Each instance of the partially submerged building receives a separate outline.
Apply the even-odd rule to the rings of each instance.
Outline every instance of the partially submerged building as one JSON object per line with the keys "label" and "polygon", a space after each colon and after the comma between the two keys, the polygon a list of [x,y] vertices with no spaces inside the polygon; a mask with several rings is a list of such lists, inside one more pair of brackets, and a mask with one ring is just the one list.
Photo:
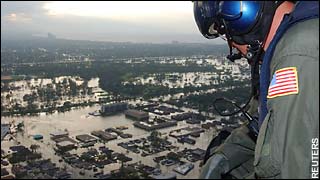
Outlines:
{"label": "partially submerged building", "polygon": [[117,136],[101,130],[99,131],[95,131],[91,132],[91,134],[99,138],[104,141],[110,141],[118,138],[117,137]]}
{"label": "partially submerged building", "polygon": [[161,117],[160,118],[156,117],[152,120],[144,121],[140,121],[134,122],[133,126],[149,131],[151,131],[168,127],[175,126],[177,125],[177,121],[176,121]]}
{"label": "partially submerged building", "polygon": [[52,140],[56,142],[56,146],[58,149],[56,150],[63,151],[68,151],[77,147],[77,141],[69,137],[69,133],[66,131],[55,131],[57,132],[50,133],[51,139]]}
{"label": "partially submerged building", "polygon": [[152,175],[151,178],[154,179],[176,179],[176,174],[174,173],[166,173],[166,174]]}
{"label": "partially submerged building", "polygon": [[39,140],[43,139],[43,136],[39,134],[37,134],[33,136],[34,141],[35,140]]}
{"label": "partially submerged building", "polygon": [[128,108],[128,104],[123,102],[118,102],[120,103],[114,103],[110,104],[102,105],[100,111],[101,115],[111,115],[117,113],[122,112]]}
{"label": "partially submerged building", "polygon": [[190,138],[186,136],[181,136],[183,137],[178,137],[177,140],[178,142],[183,143],[187,143],[193,145],[197,142],[195,140]]}
{"label": "partially submerged building", "polygon": [[8,124],[1,124],[1,142],[3,140],[6,135],[10,132],[10,125]]}
{"label": "partially submerged building", "polygon": [[130,109],[125,111],[125,116],[128,118],[139,121],[145,121],[149,119],[149,113],[147,112],[142,111],[133,109]]}
{"label": "partially submerged building", "polygon": [[186,163],[173,169],[174,171],[179,173],[180,174],[185,175],[194,168],[194,165],[190,163]]}
{"label": "partially submerged building", "polygon": [[167,121],[169,122],[165,122],[158,124],[149,124],[145,122],[135,122],[133,125],[136,127],[149,131],[151,131],[164,128],[175,126],[177,125],[177,122],[175,121]]}
{"label": "partially submerged building", "polygon": [[69,133],[66,131],[55,131],[57,132],[50,133],[51,139],[54,140],[66,137],[68,137]]}
{"label": "partially submerged building", "polygon": [[197,127],[187,127],[185,128],[178,129],[176,130],[170,131],[169,135],[176,138],[184,136],[194,135],[196,138],[196,134],[200,134],[204,132],[205,130],[201,128]]}
{"label": "partially submerged building", "polygon": [[124,133],[123,133],[119,135],[121,138],[132,138],[134,136],[132,134]]}
{"label": "partially submerged building", "polygon": [[78,135],[77,134],[76,139],[83,143],[96,142],[97,140],[97,139],[87,134],[81,134],[83,135]]}
{"label": "partially submerged building", "polygon": [[76,148],[76,147],[75,143],[74,143],[70,141],[64,141],[60,142],[56,144],[57,148],[58,148],[63,151],[66,151]]}
{"label": "partially submerged building", "polygon": [[205,121],[206,118],[202,115],[198,113],[188,112],[184,113],[183,113],[171,116],[171,119],[173,119],[177,121],[179,121],[188,120],[189,124],[190,122],[192,123],[196,122],[197,123],[201,121]]}
{"label": "partially submerged building", "polygon": [[183,113],[171,116],[171,119],[173,119],[177,121],[181,121],[186,120],[192,117],[192,113],[190,112],[185,112],[187,113]]}

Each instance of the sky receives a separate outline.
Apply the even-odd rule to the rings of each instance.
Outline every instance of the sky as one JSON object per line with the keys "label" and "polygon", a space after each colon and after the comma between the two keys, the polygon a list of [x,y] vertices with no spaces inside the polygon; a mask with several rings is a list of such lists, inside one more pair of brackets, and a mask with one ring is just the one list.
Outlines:
{"label": "sky", "polygon": [[225,43],[221,40],[209,40],[204,38],[198,30],[193,15],[193,5],[191,1],[108,1],[48,1],[1,1],[1,37],[18,37],[19,35],[28,36],[46,36],[49,32],[55,35],[59,38],[79,40],[107,41],[126,42],[141,42],[164,43],[175,41],[184,42],[216,43],[218,44]]}

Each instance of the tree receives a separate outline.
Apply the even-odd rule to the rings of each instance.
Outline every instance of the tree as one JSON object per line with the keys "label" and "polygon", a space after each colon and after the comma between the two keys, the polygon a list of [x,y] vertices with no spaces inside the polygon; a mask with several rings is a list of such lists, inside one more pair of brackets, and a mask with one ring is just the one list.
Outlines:
{"label": "tree", "polygon": [[160,138],[161,134],[160,132],[156,131],[152,131],[150,135],[151,140],[158,140]]}
{"label": "tree", "polygon": [[21,131],[19,132],[23,131],[24,126],[24,122],[20,122],[17,126],[18,131]]}
{"label": "tree", "polygon": [[176,153],[172,152],[170,152],[167,154],[167,158],[175,161],[179,161],[180,160],[180,156]]}
{"label": "tree", "polygon": [[41,148],[40,147],[40,146],[36,144],[32,144],[30,147],[31,151],[34,153],[36,153],[37,149]]}
{"label": "tree", "polygon": [[152,146],[159,147],[161,142],[161,138],[159,137],[161,137],[161,133],[157,131],[152,131],[150,137],[151,142]]}
{"label": "tree", "polygon": [[101,161],[105,160],[106,159],[106,155],[102,154],[99,154],[98,156],[98,160]]}
{"label": "tree", "polygon": [[160,169],[160,162],[158,161],[157,160],[155,168],[156,167],[158,169]]}

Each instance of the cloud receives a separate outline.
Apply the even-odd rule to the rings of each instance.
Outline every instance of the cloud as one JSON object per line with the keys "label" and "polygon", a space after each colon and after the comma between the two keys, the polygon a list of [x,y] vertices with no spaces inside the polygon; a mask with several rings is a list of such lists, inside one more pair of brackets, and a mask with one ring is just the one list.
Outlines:
{"label": "cloud", "polygon": [[131,21],[133,20],[137,22],[141,20],[147,20],[155,18],[164,17],[170,17],[170,19],[175,19],[180,16],[185,14],[189,14],[192,10],[192,2],[171,1],[173,2],[153,1],[102,1],[83,1],[79,2],[61,1],[56,1],[54,2],[49,2],[45,4],[44,9],[48,10],[49,15],[70,15],[96,17],[100,17],[122,21]]}
{"label": "cloud", "polygon": [[1,2],[1,36],[6,33],[15,33],[44,34],[50,32],[54,34],[59,38],[90,40],[146,42],[170,42],[174,40],[189,42],[209,42],[199,33],[194,21],[191,2],[132,2],[137,4],[122,2],[95,2],[90,5],[84,2],[48,2],[44,1],[38,2],[18,1],[20,2],[9,1]]}
{"label": "cloud", "polygon": [[29,16],[33,16],[41,14],[43,14],[47,11],[44,9],[43,8],[44,4],[48,2],[42,1],[1,1],[1,16],[5,16],[13,13],[16,14],[24,14]]}
{"label": "cloud", "polygon": [[17,22],[21,23],[31,21],[32,19],[31,17],[23,13],[10,13],[12,14],[4,15],[2,18],[3,21],[8,22],[12,22],[17,23]]}

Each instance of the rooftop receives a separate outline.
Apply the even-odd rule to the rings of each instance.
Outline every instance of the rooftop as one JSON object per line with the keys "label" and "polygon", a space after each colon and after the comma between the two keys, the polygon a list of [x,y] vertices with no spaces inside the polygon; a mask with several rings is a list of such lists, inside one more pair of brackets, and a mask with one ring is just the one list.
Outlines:
{"label": "rooftop", "polygon": [[131,109],[127,110],[125,112],[126,115],[136,116],[140,117],[143,116],[141,117],[148,116],[148,113],[143,111],[142,111]]}
{"label": "rooftop", "polygon": [[187,128],[178,129],[170,132],[170,136],[175,137],[187,136],[194,133],[200,133],[204,132],[204,129],[196,127],[185,127]]}
{"label": "rooftop", "polygon": [[60,136],[65,136],[69,135],[69,133],[65,131],[58,131],[56,132],[51,133],[49,134],[53,137]]}
{"label": "rooftop", "polygon": [[168,174],[164,174],[154,175],[150,177],[153,179],[176,179],[176,174],[174,173],[166,173]]}
{"label": "rooftop", "polygon": [[105,141],[109,141],[112,140],[117,139],[117,136],[104,131],[100,131],[102,130],[98,131],[93,131],[91,134]]}
{"label": "rooftop", "polygon": [[10,129],[10,125],[8,124],[1,124],[1,140],[3,140],[5,136],[9,133]]}
{"label": "rooftop", "polygon": [[76,139],[82,142],[90,142],[98,140],[92,136],[91,136],[87,134],[81,134],[83,135],[78,135],[77,134]]}
{"label": "rooftop", "polygon": [[68,141],[63,141],[56,144],[58,147],[64,147],[72,146],[76,145],[72,142]]}
{"label": "rooftop", "polygon": [[39,134],[37,134],[33,136],[33,139],[38,140],[43,139],[43,136]]}
{"label": "rooftop", "polygon": [[174,167],[174,171],[175,171],[183,175],[185,175],[191,170],[194,168],[194,165],[190,163],[185,163],[187,164],[184,164],[175,168]]}

